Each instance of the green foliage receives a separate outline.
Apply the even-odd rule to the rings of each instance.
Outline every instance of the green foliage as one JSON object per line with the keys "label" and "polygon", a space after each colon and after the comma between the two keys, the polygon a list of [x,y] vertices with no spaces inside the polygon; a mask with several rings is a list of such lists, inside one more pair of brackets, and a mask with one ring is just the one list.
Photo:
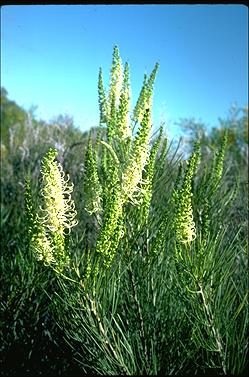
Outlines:
{"label": "green foliage", "polygon": [[[51,321],[51,339],[61,334],[71,349],[82,373],[112,375],[147,375],[204,374],[209,373],[238,375],[245,370],[248,351],[248,310],[247,306],[248,288],[245,224],[241,220],[244,215],[238,204],[243,201],[243,190],[230,165],[231,151],[229,128],[220,133],[215,145],[205,143],[201,130],[191,147],[190,157],[186,160],[170,145],[161,128],[156,138],[151,137],[153,87],[158,67],[157,63],[150,76],[145,76],[141,91],[134,109],[130,112],[129,66],[125,63],[124,70],[117,46],[114,46],[109,91],[105,92],[101,69],[99,77],[100,128],[85,135],[80,135],[70,127],[62,128],[61,149],[55,146],[54,128],[47,128],[48,136],[38,154],[32,154],[31,143],[28,150],[33,159],[23,167],[17,179],[30,177],[21,193],[25,198],[25,220],[22,225],[12,224],[12,236],[17,228],[25,237],[17,239],[12,254],[16,263],[14,268],[8,253],[11,248],[6,231],[2,263],[4,275],[9,277],[5,281],[4,312],[9,313],[16,298],[15,293],[20,282],[15,280],[10,291],[10,276],[7,271],[9,265],[12,273],[19,266],[22,285],[21,297],[26,308],[31,286],[38,301],[37,310],[42,315],[45,309],[44,297],[50,297],[47,313]],[[3,200],[3,221],[8,227],[9,209],[7,200]],[[8,154],[9,162],[5,161],[5,169],[14,168],[13,156]],[[68,183],[64,171],[69,171],[74,187]],[[15,310],[16,318],[22,318],[20,311]],[[18,216],[24,219],[24,207]],[[76,212],[73,202],[77,210],[78,225],[75,221]],[[237,221],[230,221],[235,213]],[[243,172],[239,158],[237,164]],[[43,263],[34,263],[39,258]],[[4,192],[8,192],[5,181]],[[39,133],[45,132],[38,126]]]}

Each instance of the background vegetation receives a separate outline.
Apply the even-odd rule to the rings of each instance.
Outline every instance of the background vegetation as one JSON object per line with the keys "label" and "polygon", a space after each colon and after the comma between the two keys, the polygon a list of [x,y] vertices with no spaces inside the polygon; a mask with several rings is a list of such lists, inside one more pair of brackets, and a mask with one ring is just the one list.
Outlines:
{"label": "background vegetation", "polygon": [[[129,223],[129,217],[138,218],[133,212],[137,210],[131,206],[127,210],[127,228],[138,252],[134,257],[130,270],[117,282],[110,283],[110,287],[117,286],[121,299],[117,300],[115,291],[110,291],[103,295],[102,307],[98,308],[106,320],[105,326],[109,328],[111,319],[107,316],[117,304],[122,321],[112,325],[121,340],[111,339],[113,343],[118,342],[120,365],[111,354],[103,359],[104,345],[96,348],[86,335],[89,325],[79,311],[72,309],[79,307],[81,290],[69,285],[61,285],[53,271],[36,262],[28,247],[27,227],[24,206],[25,177],[30,174],[35,199],[40,183],[41,160],[51,146],[59,151],[58,159],[74,184],[73,198],[76,204],[79,223],[73,232],[74,254],[79,267],[82,252],[94,242],[94,229],[96,224],[84,209],[86,205],[83,193],[86,170],[86,153],[88,146],[89,132],[83,133],[74,126],[72,119],[60,116],[53,124],[35,120],[33,114],[28,113],[8,98],[8,92],[2,87],[1,92],[1,271],[0,275],[1,297],[1,353],[0,366],[1,374],[6,376],[29,375],[77,375],[102,370],[104,374],[126,373],[130,371],[151,374],[164,374],[207,373],[222,374],[222,362],[215,360],[215,344],[199,345],[207,341],[205,319],[195,303],[196,298],[191,294],[192,302],[176,278],[183,271],[179,271],[172,275],[168,272],[172,255],[153,264],[144,264],[143,240],[144,234],[139,232],[139,219],[136,233]],[[163,134],[156,162],[153,206],[155,213],[169,201],[172,193],[179,183],[181,169],[186,170],[186,159],[193,150],[195,141],[199,139],[202,157],[199,173],[194,184],[193,208],[198,215],[198,205],[196,197],[205,199],[208,195],[204,189],[208,181],[210,171],[205,167],[212,166],[213,157],[220,149],[225,131],[228,130],[228,141],[221,187],[211,198],[209,204],[212,212],[210,229],[209,244],[216,245],[216,262],[229,264],[227,275],[216,275],[212,284],[221,286],[220,297],[216,296],[216,306],[221,318],[229,318],[230,312],[236,317],[229,331],[231,339],[227,339],[228,348],[224,351],[230,373],[237,374],[245,373],[248,353],[245,345],[248,313],[245,305],[247,286],[247,261],[246,252],[248,248],[247,234],[248,186],[248,109],[232,108],[227,119],[219,119],[219,127],[207,131],[205,126],[192,119],[181,120],[180,124],[185,133],[184,142],[175,148]],[[56,292],[64,292],[64,297],[69,297],[67,304],[69,312],[62,317],[60,309],[62,303]],[[163,218],[153,219],[150,225],[151,236],[155,232]],[[197,319],[204,326],[198,328],[204,335],[193,333],[193,324]],[[105,133],[105,128],[92,129],[93,144],[101,131]],[[118,269],[130,260],[127,254],[115,265]],[[107,279],[114,279],[112,274],[107,274],[97,283],[105,285]],[[101,331],[92,337],[102,345]],[[130,306],[127,306],[125,295],[131,291]],[[141,306],[146,326],[145,330],[141,325]],[[128,252],[132,249],[132,245],[121,245]],[[97,327],[96,319],[92,313],[92,326]],[[230,298],[224,307],[223,294]],[[228,334],[221,323],[220,328],[224,335]],[[166,250],[173,248],[167,239]],[[129,327],[134,334],[124,333]],[[151,289],[153,294],[148,297],[146,292]],[[164,333],[161,343],[156,341]],[[213,263],[207,257],[204,263]],[[154,301],[147,302],[149,297],[154,297]],[[145,278],[149,272],[149,283]],[[218,228],[225,231],[216,233]],[[138,319],[134,318],[134,313],[138,314]],[[103,360],[102,365],[95,360]],[[227,200],[232,205],[226,206]],[[213,240],[218,233],[218,240]],[[224,256],[219,259],[219,252]],[[137,349],[134,355],[131,350]],[[76,330],[76,324],[81,324]]]}

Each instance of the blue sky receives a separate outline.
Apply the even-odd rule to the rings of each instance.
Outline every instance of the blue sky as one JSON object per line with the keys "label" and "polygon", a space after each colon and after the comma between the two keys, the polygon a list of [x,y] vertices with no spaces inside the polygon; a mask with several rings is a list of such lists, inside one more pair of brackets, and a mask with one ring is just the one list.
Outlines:
{"label": "blue sky", "polygon": [[153,121],[155,126],[159,126],[161,120],[166,122],[168,132],[173,135],[178,131],[175,124],[179,119],[193,117],[211,126],[218,126],[218,117],[226,117],[230,106],[236,101],[239,107],[248,104],[248,9],[242,5],[156,5],[36,5],[4,6],[1,10],[1,85],[7,89],[10,98],[28,110],[33,104],[38,106],[36,113],[37,117],[48,121],[60,114],[68,114],[73,116],[76,125],[85,130],[98,124],[99,114],[98,105],[97,81],[99,66],[103,69],[105,85],[108,88],[113,46],[118,45],[123,62],[128,61],[130,65],[132,97],[133,105],[138,97],[145,72],[150,73],[156,61],[161,63],[155,84]]}

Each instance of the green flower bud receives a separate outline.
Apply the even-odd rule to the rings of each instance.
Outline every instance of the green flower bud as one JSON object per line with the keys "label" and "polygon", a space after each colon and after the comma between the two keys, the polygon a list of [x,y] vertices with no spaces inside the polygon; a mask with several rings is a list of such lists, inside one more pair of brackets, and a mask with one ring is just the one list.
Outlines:
{"label": "green flower bud", "polygon": [[93,151],[91,139],[91,135],[89,136],[88,145],[86,150],[85,163],[85,173],[84,182],[85,204],[85,210],[91,215],[95,212],[98,216],[102,210],[102,188],[99,180],[97,167],[96,156]]}
{"label": "green flower bud", "polygon": [[118,112],[118,130],[121,141],[122,140],[132,136],[132,133],[129,122],[129,117],[130,95],[129,74],[129,67],[127,62],[125,66],[123,82],[122,88],[120,96],[120,100]]}
{"label": "green flower bud", "polygon": [[99,72],[98,87],[99,102],[100,118],[100,124],[107,123],[108,121],[108,108],[107,101],[104,89],[103,78],[102,74],[102,70],[101,67]]}
{"label": "green flower bud", "polygon": [[182,243],[189,243],[195,239],[196,235],[195,228],[195,224],[193,218],[193,212],[191,200],[192,195],[191,188],[192,179],[198,165],[200,157],[200,148],[199,144],[196,144],[195,148],[188,162],[187,168],[183,180],[182,187],[176,190],[175,200],[176,204],[176,209],[174,221],[174,224],[177,242]]}
{"label": "green flower bud", "polygon": [[226,130],[223,137],[220,150],[218,152],[216,155],[215,163],[213,171],[213,184],[216,188],[219,183],[222,175],[223,169],[225,152],[227,144],[228,136],[227,130]]}
{"label": "green flower bud", "polygon": [[121,194],[118,189],[114,189],[114,191],[110,195],[110,199],[106,207],[104,214],[103,224],[101,229],[100,234],[97,240],[96,248],[96,252],[101,254],[108,263],[109,264],[114,257],[119,240],[122,235],[120,219],[122,216],[122,205]]}

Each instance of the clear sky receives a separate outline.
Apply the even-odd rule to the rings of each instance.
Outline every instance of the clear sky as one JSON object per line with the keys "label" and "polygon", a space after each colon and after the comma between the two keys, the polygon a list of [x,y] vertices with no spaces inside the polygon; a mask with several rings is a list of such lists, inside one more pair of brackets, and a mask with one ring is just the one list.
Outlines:
{"label": "clear sky", "polygon": [[127,61],[130,63],[132,99],[134,105],[141,87],[144,73],[150,73],[157,60],[160,65],[155,84],[153,118],[155,126],[159,126],[161,121],[165,121],[172,135],[176,130],[175,123],[181,118],[194,117],[210,126],[217,126],[219,117],[225,117],[232,103],[237,102],[239,107],[248,104],[248,9],[242,5],[149,5],[138,5],[33,5],[5,6],[1,8],[1,85],[7,89],[10,98],[26,109],[37,104],[37,117],[48,121],[58,114],[68,114],[73,116],[76,125],[85,130],[98,124],[99,115],[98,104],[97,82],[99,67],[103,69],[105,85],[108,86],[113,46],[118,45],[123,62]]}

